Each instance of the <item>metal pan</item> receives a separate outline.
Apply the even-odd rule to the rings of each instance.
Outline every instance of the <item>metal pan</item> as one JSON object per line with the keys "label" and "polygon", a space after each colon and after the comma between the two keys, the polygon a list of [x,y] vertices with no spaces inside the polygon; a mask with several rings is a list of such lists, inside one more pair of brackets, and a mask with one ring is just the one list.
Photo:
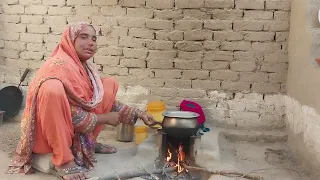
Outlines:
{"label": "metal pan", "polygon": [[23,99],[23,95],[21,90],[20,87],[21,84],[25,79],[30,70],[30,69],[27,68],[20,79],[20,83],[19,83],[18,87],[14,86],[8,86],[0,90],[0,110],[5,112],[4,115],[4,119],[12,118],[12,117],[16,116],[19,112],[20,111]]}
{"label": "metal pan", "polygon": [[177,138],[186,138],[196,134],[199,130],[199,126],[197,118],[199,117],[199,114],[193,112],[185,111],[167,111],[163,113],[164,118],[162,123],[158,122],[156,123],[163,127],[162,128],[165,133],[166,133],[170,136]]}

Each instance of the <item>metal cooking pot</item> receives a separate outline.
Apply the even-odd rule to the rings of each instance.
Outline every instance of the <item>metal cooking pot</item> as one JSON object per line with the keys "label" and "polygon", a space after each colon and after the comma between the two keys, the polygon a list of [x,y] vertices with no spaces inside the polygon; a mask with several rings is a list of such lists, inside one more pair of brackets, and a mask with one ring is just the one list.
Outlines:
{"label": "metal cooking pot", "polygon": [[167,111],[162,114],[164,118],[162,123],[156,123],[162,126],[163,131],[169,135],[170,136],[177,138],[185,138],[194,135],[198,132],[199,126],[197,118],[199,117],[199,114],[193,112],[185,111]]}

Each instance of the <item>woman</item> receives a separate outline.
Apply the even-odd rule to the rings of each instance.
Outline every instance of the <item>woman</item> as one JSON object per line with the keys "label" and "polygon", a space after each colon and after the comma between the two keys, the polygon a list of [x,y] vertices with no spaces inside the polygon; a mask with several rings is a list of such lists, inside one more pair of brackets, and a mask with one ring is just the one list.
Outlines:
{"label": "woman", "polygon": [[97,49],[95,29],[89,24],[84,22],[80,22],[70,25],[63,34],[61,41],[53,51],[51,56],[38,71],[35,78],[30,84],[27,96],[25,109],[22,117],[21,128],[21,136],[20,141],[16,149],[16,155],[9,166],[8,173],[32,173],[31,158],[32,153],[46,154],[47,153],[53,153],[52,161],[55,166],[55,172],[61,179],[85,179],[89,177],[84,171],[92,169],[95,161],[94,153],[115,153],[116,149],[96,142],[97,137],[105,124],[116,126],[119,122],[123,123],[134,124],[138,118],[141,118],[145,124],[150,126],[155,124],[152,116],[136,109],[123,104],[115,100],[118,87],[117,82],[110,78],[101,79],[95,69],[87,62],[95,53]]}

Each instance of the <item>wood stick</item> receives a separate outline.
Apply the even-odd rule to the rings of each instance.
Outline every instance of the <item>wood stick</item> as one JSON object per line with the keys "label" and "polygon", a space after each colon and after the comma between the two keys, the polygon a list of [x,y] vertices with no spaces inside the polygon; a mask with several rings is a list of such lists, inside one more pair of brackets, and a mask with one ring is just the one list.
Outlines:
{"label": "wood stick", "polygon": [[104,177],[100,177],[99,180],[112,180],[127,179],[131,178],[145,176],[150,174],[148,173],[156,174],[160,174],[164,171],[168,173],[173,172],[177,170],[178,169],[174,167],[171,167],[163,169],[158,169],[150,171],[149,172],[149,173],[144,170],[140,170],[128,172],[120,173],[122,174],[117,174],[109,175]]}
{"label": "wood stick", "polygon": [[204,168],[195,167],[191,166],[188,166],[184,164],[182,166],[186,169],[196,171],[208,173],[212,174],[223,175],[223,176],[230,175],[235,175],[239,176],[243,178],[254,180],[264,180],[264,178],[260,176],[256,176],[243,173],[241,173],[233,171],[221,171],[211,170]]}
{"label": "wood stick", "polygon": [[159,180],[159,178],[154,174],[150,172],[141,166],[138,166],[150,175],[150,176],[156,180]]}

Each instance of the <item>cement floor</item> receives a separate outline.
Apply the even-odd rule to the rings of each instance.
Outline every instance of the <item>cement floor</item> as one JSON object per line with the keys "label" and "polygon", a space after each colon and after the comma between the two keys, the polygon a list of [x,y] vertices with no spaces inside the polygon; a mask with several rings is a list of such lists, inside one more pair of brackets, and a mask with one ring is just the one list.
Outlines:
{"label": "cement floor", "polygon": [[[280,137],[266,136],[263,134],[255,133],[248,135],[235,135],[234,131],[230,131],[233,138],[230,139],[231,135],[228,135],[229,130],[215,128],[211,128],[211,132],[206,133],[202,136],[200,152],[197,158],[197,164],[209,169],[222,170],[232,170],[247,173],[258,170],[255,174],[262,176],[267,180],[312,180],[308,178],[294,161],[285,142],[278,142],[281,138],[281,133],[277,135],[278,132],[270,132]],[[117,142],[115,138],[116,134],[113,128],[107,128],[100,136],[98,140],[101,142],[111,144],[118,148],[118,153],[109,155],[97,155],[98,162],[94,170],[90,174],[94,177],[103,177],[108,175],[117,174],[133,170],[138,170],[142,167],[147,168],[153,168],[155,158],[158,156],[158,149],[155,136],[151,136],[143,143],[137,147],[134,142],[128,143]],[[1,146],[0,153],[0,180],[18,180],[22,179],[29,180],[51,180],[58,179],[53,176],[38,172],[32,175],[10,175],[4,174],[10,159],[8,155],[8,150],[17,138],[17,129],[19,129],[19,123],[8,123],[0,128],[0,141],[6,146]],[[209,178],[212,180],[234,180],[240,178],[227,178],[216,175]],[[262,141],[257,141],[261,135],[267,138]]]}

